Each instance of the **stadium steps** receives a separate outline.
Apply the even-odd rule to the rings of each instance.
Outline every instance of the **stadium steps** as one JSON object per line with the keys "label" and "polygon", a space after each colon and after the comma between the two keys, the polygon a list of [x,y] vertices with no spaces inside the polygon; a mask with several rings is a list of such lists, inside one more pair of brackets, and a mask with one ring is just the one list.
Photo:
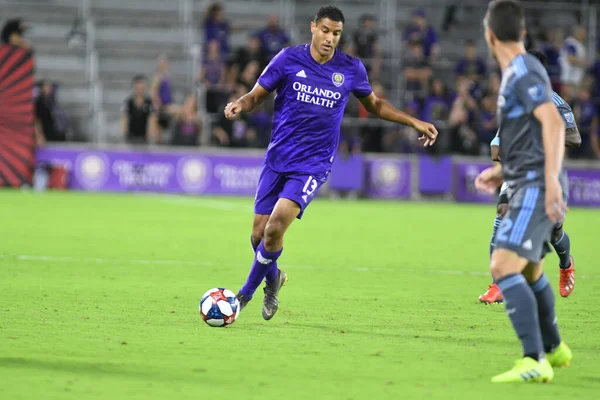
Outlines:
{"label": "stadium steps", "polygon": [[71,25],[76,18],[78,13],[78,1],[73,2],[73,4],[62,4],[58,2],[23,0],[14,0],[7,2],[4,1],[0,3],[0,20],[3,24],[5,19],[21,17],[30,25],[33,31],[37,30],[37,25],[40,23],[64,24]]}

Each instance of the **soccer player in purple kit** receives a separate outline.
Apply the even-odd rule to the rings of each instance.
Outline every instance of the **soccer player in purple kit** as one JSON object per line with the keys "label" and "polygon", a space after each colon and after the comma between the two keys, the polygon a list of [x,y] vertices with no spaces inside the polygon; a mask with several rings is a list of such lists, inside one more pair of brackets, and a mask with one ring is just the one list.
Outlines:
{"label": "soccer player in purple kit", "polygon": [[251,240],[255,253],[253,264],[246,282],[237,295],[243,309],[252,298],[259,285],[266,279],[262,312],[263,318],[267,321],[274,316],[278,308],[278,292],[287,280],[287,275],[277,267],[277,262],[283,251],[283,237],[293,220],[301,218],[307,206],[328,177],[339,143],[340,129],[345,107],[350,94],[354,94],[368,111],[382,119],[414,127],[420,134],[425,146],[434,145],[438,132],[432,124],[416,119],[398,110],[386,101],[377,97],[372,91],[364,65],[358,58],[352,57],[336,49],[344,27],[344,15],[336,6],[324,6],[319,10],[311,24],[312,39],[310,43],[285,48],[274,57],[262,73],[253,89],[236,101],[226,105],[224,112],[227,119],[233,119],[243,112],[250,112],[272,92],[276,92],[271,142],[268,147],[255,198],[255,212]]}

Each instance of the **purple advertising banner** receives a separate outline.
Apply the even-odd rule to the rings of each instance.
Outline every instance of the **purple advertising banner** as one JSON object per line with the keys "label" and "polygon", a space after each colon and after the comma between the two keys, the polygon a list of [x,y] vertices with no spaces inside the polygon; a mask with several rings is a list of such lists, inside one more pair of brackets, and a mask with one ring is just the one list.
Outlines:
{"label": "purple advertising banner", "polygon": [[365,169],[366,163],[364,157],[361,155],[353,155],[345,157],[339,154],[335,159],[332,168],[331,175],[329,179],[330,188],[334,190],[362,191],[365,185]]}
{"label": "purple advertising banner", "polygon": [[434,156],[421,155],[419,158],[419,192],[422,194],[443,194],[452,192],[453,162],[451,156],[433,157]]}
{"label": "purple advertising banner", "polygon": [[367,193],[368,197],[385,198],[409,198],[411,195],[411,161],[395,159],[373,159],[368,162],[369,175]]}
{"label": "purple advertising banner", "polygon": [[[585,206],[600,207],[600,170],[567,168],[567,173],[569,180],[569,197],[568,204],[571,206]],[[475,179],[480,172],[492,164],[487,164],[463,162],[458,162],[455,166],[455,200],[461,202],[494,202],[497,196],[491,195],[487,195],[477,191],[474,184]]]}
{"label": "purple advertising banner", "polygon": [[454,189],[455,200],[459,202],[480,202],[484,203],[496,201],[496,196],[479,192],[475,187],[475,179],[481,171],[492,165],[490,164],[475,163],[463,162],[457,162],[454,167],[455,174]]}
{"label": "purple advertising banner", "polygon": [[576,206],[587,206],[600,207],[600,170],[567,169],[567,174],[569,178],[569,205]]}
{"label": "purple advertising banner", "polygon": [[37,161],[44,161],[63,165],[71,172],[69,188],[78,190],[107,191],[148,191],[197,194],[254,195],[263,163],[263,157],[182,154],[123,151],[106,151],[57,148],[40,149],[37,154]]}

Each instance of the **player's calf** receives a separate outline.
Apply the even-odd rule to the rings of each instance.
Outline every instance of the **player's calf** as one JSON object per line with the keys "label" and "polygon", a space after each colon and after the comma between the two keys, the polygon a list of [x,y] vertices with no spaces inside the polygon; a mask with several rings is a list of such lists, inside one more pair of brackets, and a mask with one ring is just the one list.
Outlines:
{"label": "player's calf", "polygon": [[491,271],[495,281],[504,296],[505,308],[515,330],[522,343],[524,357],[528,357],[538,361],[544,350],[538,319],[538,311],[535,297],[533,292],[522,273],[529,263],[515,252],[504,248],[495,250],[492,256]]}
{"label": "player's calf", "polygon": [[559,289],[561,297],[568,297],[574,289],[575,282],[574,267],[573,259],[570,253],[570,239],[566,232],[564,231],[562,223],[558,223],[553,229],[551,239],[551,243],[559,258],[560,277],[559,278]]}
{"label": "player's calf", "polygon": [[256,252],[256,250],[261,241],[263,240],[264,236],[265,227],[269,219],[270,215],[255,214],[252,231],[251,238],[251,244],[253,248],[254,252]]}

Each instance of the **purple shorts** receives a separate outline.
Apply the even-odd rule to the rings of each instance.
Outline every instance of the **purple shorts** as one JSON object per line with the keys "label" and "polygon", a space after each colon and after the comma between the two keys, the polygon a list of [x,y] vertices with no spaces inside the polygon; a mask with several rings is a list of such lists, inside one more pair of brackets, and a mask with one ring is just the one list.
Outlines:
{"label": "purple shorts", "polygon": [[262,169],[258,184],[255,200],[254,213],[264,215],[270,215],[279,199],[284,198],[294,201],[300,206],[301,210],[297,218],[301,218],[306,208],[322,185],[327,181],[328,173],[317,175],[311,175],[307,173],[279,173],[273,170],[265,164]]}

